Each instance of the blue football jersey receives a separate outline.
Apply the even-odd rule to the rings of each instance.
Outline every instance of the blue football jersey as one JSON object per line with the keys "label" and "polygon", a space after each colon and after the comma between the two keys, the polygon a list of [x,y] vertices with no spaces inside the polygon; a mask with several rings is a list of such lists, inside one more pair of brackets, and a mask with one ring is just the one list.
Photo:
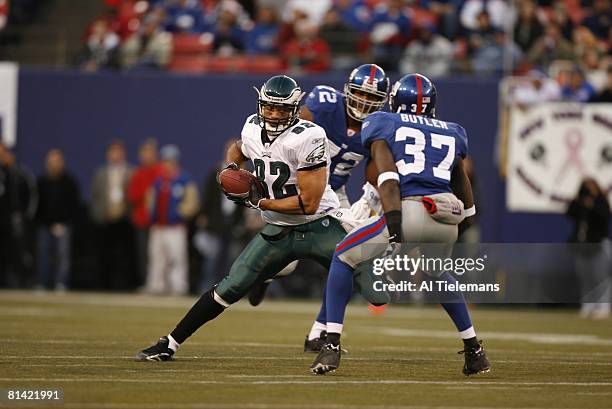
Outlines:
{"label": "blue football jersey", "polygon": [[466,130],[458,124],[416,115],[380,112],[376,112],[367,117],[363,124],[361,134],[363,145],[368,147],[374,140],[382,140],[386,141],[392,152],[400,177],[401,197],[416,196],[447,192],[451,192],[450,181],[452,171],[459,158],[466,157],[468,150]]}
{"label": "blue football jersey", "polygon": [[306,106],[313,115],[313,122],[325,129],[329,141],[331,160],[330,176],[329,183],[334,191],[346,184],[352,170],[365,158],[369,155],[369,151],[362,146],[360,135],[347,128],[347,120],[345,110],[345,95],[330,86],[317,86],[311,91],[306,100]]}

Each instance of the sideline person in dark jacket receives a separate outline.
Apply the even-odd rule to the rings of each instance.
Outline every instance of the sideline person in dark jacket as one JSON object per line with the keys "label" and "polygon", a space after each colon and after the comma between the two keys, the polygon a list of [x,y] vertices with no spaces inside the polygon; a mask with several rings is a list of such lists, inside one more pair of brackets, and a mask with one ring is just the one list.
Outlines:
{"label": "sideline person in dark jacket", "polygon": [[[46,173],[40,176],[37,182],[39,194],[39,201],[36,216],[38,227],[37,237],[38,287],[43,288],[51,286],[60,291],[67,289],[70,269],[72,223],[79,204],[79,190],[75,179],[65,170],[64,157],[62,151],[58,149],[52,149],[47,153],[46,162]],[[56,260],[53,267],[52,260]]]}
{"label": "sideline person in dark jacket", "polygon": [[612,279],[610,275],[612,264],[612,257],[609,238],[610,206],[604,192],[593,178],[585,178],[581,184],[577,196],[570,204],[567,210],[567,216],[576,222],[569,242],[581,244],[575,248],[576,268],[581,286],[581,294],[583,301],[581,309],[582,318],[604,319],[610,316],[611,309],[610,302],[612,291]]}

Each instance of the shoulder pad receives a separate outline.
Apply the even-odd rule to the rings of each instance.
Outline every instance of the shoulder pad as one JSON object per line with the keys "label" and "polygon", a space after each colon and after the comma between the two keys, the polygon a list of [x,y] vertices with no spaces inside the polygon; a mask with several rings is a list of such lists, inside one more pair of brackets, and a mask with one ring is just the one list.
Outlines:
{"label": "shoulder pad", "polygon": [[342,99],[342,94],[335,89],[329,86],[319,85],[314,88],[308,95],[306,101],[306,106],[312,111],[334,111],[338,106]]}
{"label": "shoulder pad", "polygon": [[253,123],[251,124],[259,125],[259,118],[257,114],[253,114],[252,116],[247,119],[247,123]]}
{"label": "shoulder pad", "polygon": [[317,126],[317,125],[309,121],[304,120],[300,120],[300,122],[293,128],[292,128],[291,132],[296,134],[300,134],[305,130],[309,128],[313,128]]}

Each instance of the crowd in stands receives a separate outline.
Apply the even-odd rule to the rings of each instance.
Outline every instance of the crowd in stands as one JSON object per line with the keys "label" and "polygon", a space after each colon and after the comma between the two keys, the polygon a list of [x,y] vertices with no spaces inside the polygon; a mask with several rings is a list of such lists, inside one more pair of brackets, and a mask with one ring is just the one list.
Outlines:
{"label": "crowd in stands", "polygon": [[376,62],[391,72],[418,72],[435,77],[457,72],[500,73],[509,64],[514,71],[523,72],[535,67],[546,71],[555,60],[572,61],[588,71],[609,63],[612,13],[610,0],[518,0],[512,4],[506,0],[156,0],[104,0],[110,11],[91,24],[85,36],[85,43],[77,64],[89,70],[109,68],[139,69],[150,68],[200,72],[215,71],[280,71],[315,73],[331,70],[345,70],[362,61]]}
{"label": "crowd in stands", "polygon": [[70,170],[70,161],[59,148],[47,151],[44,171],[37,176],[20,164],[12,151],[0,142],[0,287],[63,291],[75,288],[91,288],[116,291],[137,290],[150,294],[183,294],[205,290],[222,278],[235,258],[250,239],[263,225],[259,212],[237,206],[223,195],[218,187],[216,174],[224,166],[220,159],[217,167],[200,182],[180,165],[180,149],[174,145],[158,146],[155,140],[149,139],[141,144],[138,154],[138,166],[131,165],[122,140],[112,140],[106,150],[106,161],[97,168],[91,182],[89,198],[83,201],[80,193],[84,190]]}
{"label": "crowd in stands", "polygon": [[35,19],[39,14],[41,8],[47,4],[51,0],[0,0],[0,59],[8,58],[5,52],[7,46],[19,44],[22,40],[19,28],[33,23]]}

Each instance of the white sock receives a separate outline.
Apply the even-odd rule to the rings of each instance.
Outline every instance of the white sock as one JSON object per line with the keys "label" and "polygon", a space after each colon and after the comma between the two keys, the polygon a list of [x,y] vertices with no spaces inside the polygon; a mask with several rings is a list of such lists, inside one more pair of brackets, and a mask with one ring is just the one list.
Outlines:
{"label": "white sock", "polygon": [[169,342],[168,348],[175,352],[176,352],[180,346],[180,344],[170,335],[167,336]]}
{"label": "white sock", "polygon": [[464,339],[468,339],[476,337],[476,334],[473,326],[472,326],[467,329],[459,332],[461,338]]}
{"label": "white sock", "polygon": [[308,340],[312,340],[320,337],[321,332],[325,330],[326,330],[327,326],[325,324],[315,321],[312,327],[308,336]]}
{"label": "white sock", "polygon": [[333,333],[342,334],[343,326],[343,324],[339,323],[327,323],[327,332],[329,333]]}

